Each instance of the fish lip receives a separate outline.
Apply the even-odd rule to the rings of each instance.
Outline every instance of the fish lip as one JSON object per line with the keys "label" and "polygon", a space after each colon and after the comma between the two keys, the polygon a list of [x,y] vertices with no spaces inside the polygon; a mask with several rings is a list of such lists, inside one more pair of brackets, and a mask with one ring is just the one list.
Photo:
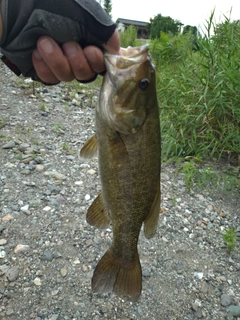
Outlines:
{"label": "fish lip", "polygon": [[[147,44],[140,46],[136,47],[132,47],[130,46],[126,48],[120,48],[120,56],[127,56],[129,58],[134,58],[142,55],[144,52],[149,51],[149,44]],[[130,51],[130,55],[129,53]]]}
{"label": "fish lip", "polygon": [[[124,60],[126,59],[126,63],[127,61],[129,65],[134,64],[140,63],[142,62],[148,58],[149,44],[146,44],[138,47],[134,47],[122,48],[120,50],[120,55],[113,54],[109,53],[105,53],[104,56],[104,61],[106,66],[106,70],[109,71],[113,68],[116,68],[117,64],[117,61],[121,59]],[[125,69],[129,66],[127,65],[123,67],[121,69]]]}

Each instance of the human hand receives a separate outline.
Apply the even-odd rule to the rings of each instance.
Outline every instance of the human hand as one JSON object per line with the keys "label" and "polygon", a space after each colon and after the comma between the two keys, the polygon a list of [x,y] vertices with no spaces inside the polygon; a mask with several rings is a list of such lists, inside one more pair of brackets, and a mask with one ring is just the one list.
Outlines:
{"label": "human hand", "polygon": [[[41,36],[37,43],[37,48],[33,53],[32,58],[33,64],[39,78],[44,82],[48,84],[55,84],[61,81],[71,81],[74,79],[85,81],[93,79],[95,75],[104,71],[105,71],[103,52],[97,46],[88,46],[83,49],[81,47],[77,42],[66,42],[61,47],[51,38],[47,36]],[[112,36],[107,43],[103,45],[104,50],[110,53],[119,54],[120,48],[120,43],[118,31],[116,29]]]}

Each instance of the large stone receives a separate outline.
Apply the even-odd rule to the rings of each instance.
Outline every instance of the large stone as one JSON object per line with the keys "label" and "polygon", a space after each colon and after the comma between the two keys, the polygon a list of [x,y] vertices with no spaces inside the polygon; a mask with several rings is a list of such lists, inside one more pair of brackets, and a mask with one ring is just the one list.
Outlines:
{"label": "large stone", "polygon": [[16,145],[14,141],[10,141],[8,142],[1,147],[4,149],[11,149],[15,147]]}
{"label": "large stone", "polygon": [[232,297],[226,294],[222,294],[221,297],[221,305],[224,306],[229,306],[232,302]]}

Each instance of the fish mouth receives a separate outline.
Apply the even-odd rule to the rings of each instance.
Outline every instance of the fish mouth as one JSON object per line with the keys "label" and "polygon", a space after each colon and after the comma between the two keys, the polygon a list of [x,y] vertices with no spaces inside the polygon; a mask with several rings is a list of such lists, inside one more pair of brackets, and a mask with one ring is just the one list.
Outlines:
{"label": "fish mouth", "polygon": [[149,50],[149,46],[150,45],[146,44],[145,45],[137,47],[132,47],[130,46],[126,48],[120,48],[120,56],[127,56],[129,58],[133,58],[137,57],[141,55],[145,52]]}
{"label": "fish mouth", "polygon": [[107,53],[104,54],[104,59],[106,66],[107,71],[111,73],[112,72],[113,73],[116,69],[126,69],[132,66],[132,65],[141,63],[145,61],[149,57],[148,53],[149,49],[149,45],[145,43],[145,45],[137,47],[133,47],[123,48],[120,49],[120,54],[118,55]]}

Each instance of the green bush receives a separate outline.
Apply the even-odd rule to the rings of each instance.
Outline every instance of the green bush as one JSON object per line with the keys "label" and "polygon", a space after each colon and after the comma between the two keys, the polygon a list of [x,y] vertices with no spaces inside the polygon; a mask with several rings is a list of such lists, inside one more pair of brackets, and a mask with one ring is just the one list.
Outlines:
{"label": "green bush", "polygon": [[[206,26],[206,33],[198,38],[197,51],[192,51],[192,41],[190,33],[173,37],[166,35],[159,40],[152,41],[150,47],[152,56],[157,68],[157,89],[160,107],[160,114],[162,130],[163,150],[163,155],[167,158],[178,156],[199,156],[206,158],[214,156],[219,158],[223,152],[240,154],[240,79],[240,46],[239,42],[240,32],[240,22],[231,22],[226,18],[222,24],[218,25],[213,24],[213,13]],[[212,36],[209,30],[215,30]]]}
{"label": "green bush", "polygon": [[137,38],[137,29],[135,27],[131,26],[129,26],[125,31],[120,33],[120,43],[121,47],[126,48],[129,46],[133,46],[132,47],[140,45],[139,44],[139,42]]}

